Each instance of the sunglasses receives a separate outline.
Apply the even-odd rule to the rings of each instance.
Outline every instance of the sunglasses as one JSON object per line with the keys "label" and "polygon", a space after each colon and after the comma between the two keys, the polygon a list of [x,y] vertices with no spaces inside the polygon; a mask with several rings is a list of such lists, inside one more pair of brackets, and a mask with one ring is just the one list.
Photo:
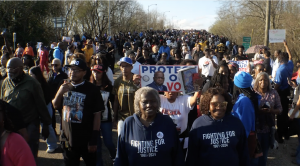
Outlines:
{"label": "sunglasses", "polygon": [[99,61],[102,59],[97,58],[94,60]]}
{"label": "sunglasses", "polygon": [[226,108],[228,103],[229,102],[224,101],[226,102],[210,102],[211,106],[216,107],[220,106],[218,107],[222,108]]}
{"label": "sunglasses", "polygon": [[52,64],[52,66],[57,67],[58,67],[58,64]]}

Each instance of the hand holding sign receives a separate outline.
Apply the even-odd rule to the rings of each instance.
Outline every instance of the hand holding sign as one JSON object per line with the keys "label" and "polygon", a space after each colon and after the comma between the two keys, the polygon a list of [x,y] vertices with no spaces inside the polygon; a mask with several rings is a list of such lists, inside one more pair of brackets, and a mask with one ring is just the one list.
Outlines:
{"label": "hand holding sign", "polygon": [[140,75],[134,74],[133,77],[133,81],[135,85],[139,85],[141,80],[141,76]]}
{"label": "hand holding sign", "polygon": [[203,81],[202,77],[200,77],[198,73],[194,73],[193,76],[194,89],[201,89],[199,88],[203,85]]}

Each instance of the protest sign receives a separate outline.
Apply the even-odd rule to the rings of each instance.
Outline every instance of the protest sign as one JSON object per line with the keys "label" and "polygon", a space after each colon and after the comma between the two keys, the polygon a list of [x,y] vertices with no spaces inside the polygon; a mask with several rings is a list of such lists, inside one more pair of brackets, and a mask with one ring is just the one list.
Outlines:
{"label": "protest sign", "polygon": [[[141,87],[145,87],[148,86],[158,90],[159,91],[167,91],[180,92],[184,91],[184,88],[180,82],[179,78],[178,77],[178,71],[181,69],[189,67],[190,66],[180,65],[165,65],[167,66],[159,65],[140,65],[139,71],[141,76]],[[157,78],[159,78],[155,80],[153,79],[155,73],[160,73]],[[164,80],[160,79],[160,77],[164,77]],[[195,71],[198,72],[198,70]],[[157,82],[160,81],[162,82]]]}
{"label": "protest sign", "polygon": [[69,37],[63,36],[62,39],[63,42],[69,42],[67,43],[71,42],[71,37]]}
{"label": "protest sign", "polygon": [[273,29],[271,30],[270,28],[269,33],[269,43],[282,43],[286,38],[286,30],[284,29]]}
{"label": "protest sign", "polygon": [[235,61],[231,61],[231,60],[229,61],[235,63],[239,65],[239,71],[251,72],[250,71],[249,64],[249,60],[245,60]]}
{"label": "protest sign", "polygon": [[253,63],[255,65],[259,64],[263,64],[263,61],[259,60],[254,60]]}
{"label": "protest sign", "polygon": [[198,67],[196,66],[189,66],[189,67],[182,69],[181,68],[178,72],[178,78],[180,83],[183,87],[183,94],[190,94],[195,92],[199,90],[199,85],[196,85],[195,82],[198,79],[200,79],[198,72]]}

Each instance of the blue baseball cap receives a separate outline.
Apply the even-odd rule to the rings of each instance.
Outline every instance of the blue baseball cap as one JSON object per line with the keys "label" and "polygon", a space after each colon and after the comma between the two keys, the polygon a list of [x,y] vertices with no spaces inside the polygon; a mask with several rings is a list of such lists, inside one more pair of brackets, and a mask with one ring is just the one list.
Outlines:
{"label": "blue baseball cap", "polygon": [[250,74],[243,71],[240,71],[236,73],[234,77],[234,84],[239,88],[249,88],[251,85],[253,79],[251,75]]}
{"label": "blue baseball cap", "polygon": [[132,60],[130,58],[126,57],[123,57],[120,59],[121,60],[116,63],[119,65],[123,62],[127,63],[131,65],[132,65]]}

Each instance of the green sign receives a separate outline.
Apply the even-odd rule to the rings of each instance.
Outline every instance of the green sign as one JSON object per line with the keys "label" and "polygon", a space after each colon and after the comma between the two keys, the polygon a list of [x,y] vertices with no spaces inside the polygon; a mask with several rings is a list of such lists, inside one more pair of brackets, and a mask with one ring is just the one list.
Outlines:
{"label": "green sign", "polygon": [[243,37],[243,43],[250,43],[251,41],[251,37]]}
{"label": "green sign", "polygon": [[243,45],[246,51],[250,46],[250,43],[243,43]]}

